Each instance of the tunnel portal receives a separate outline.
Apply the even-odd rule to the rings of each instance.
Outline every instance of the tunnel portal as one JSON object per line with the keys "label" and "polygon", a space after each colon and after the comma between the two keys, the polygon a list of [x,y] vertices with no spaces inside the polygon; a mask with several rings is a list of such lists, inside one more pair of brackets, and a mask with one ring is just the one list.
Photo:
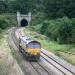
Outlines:
{"label": "tunnel portal", "polygon": [[28,21],[26,19],[22,19],[20,24],[21,24],[22,27],[24,27],[28,25]]}

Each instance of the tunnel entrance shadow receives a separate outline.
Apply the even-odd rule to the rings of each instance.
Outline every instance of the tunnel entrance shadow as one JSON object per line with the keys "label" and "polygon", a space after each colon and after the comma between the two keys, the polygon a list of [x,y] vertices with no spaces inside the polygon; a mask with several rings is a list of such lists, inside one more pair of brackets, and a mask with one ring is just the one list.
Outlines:
{"label": "tunnel entrance shadow", "polygon": [[21,24],[22,27],[24,27],[28,25],[28,21],[24,19],[22,19],[20,24]]}

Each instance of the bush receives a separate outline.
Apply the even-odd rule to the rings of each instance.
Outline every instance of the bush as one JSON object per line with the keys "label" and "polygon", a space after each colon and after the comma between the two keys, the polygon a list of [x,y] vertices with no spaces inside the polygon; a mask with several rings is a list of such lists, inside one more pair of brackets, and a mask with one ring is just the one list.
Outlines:
{"label": "bush", "polygon": [[60,23],[59,22],[55,20],[51,20],[49,23],[48,28],[45,30],[47,30],[46,33],[47,36],[54,40],[57,40],[58,34],[58,30],[60,26]]}
{"label": "bush", "polygon": [[[58,41],[59,43],[71,43],[71,42],[75,42],[75,20],[73,19],[73,20],[66,17],[60,18],[55,20],[51,20],[47,22],[47,21],[43,23],[41,29],[40,33],[45,34],[51,39],[55,40],[55,41]],[[74,21],[73,21],[74,20]]]}
{"label": "bush", "polygon": [[41,24],[41,22],[36,24],[36,25],[31,26],[33,27],[33,31],[34,30],[49,37],[49,39],[56,41],[59,43],[75,43],[75,18],[71,18],[73,19],[66,17],[62,17],[64,18],[60,18],[53,20],[47,20],[43,22],[43,20]]}
{"label": "bush", "polygon": [[75,43],[75,18],[73,18],[72,21],[72,35],[71,42],[74,43]]}
{"label": "bush", "polygon": [[0,27],[0,32],[1,34],[2,30]]}
{"label": "bush", "polygon": [[36,26],[32,26],[32,29],[38,32],[39,33],[40,33],[42,25],[43,24],[37,24]]}
{"label": "bush", "polygon": [[58,28],[58,32],[59,36],[58,34],[59,40],[59,42],[62,43],[69,43],[72,36],[72,25],[71,20],[67,18],[63,18],[61,22],[61,25],[59,29]]}
{"label": "bush", "polygon": [[32,19],[31,24],[33,27],[35,25],[36,27],[37,24],[41,24],[44,20],[45,19],[44,14],[45,13],[41,13],[39,12],[35,15],[36,14],[32,15]]}
{"label": "bush", "polygon": [[15,15],[11,15],[5,14],[7,15],[0,15],[0,28],[3,29],[7,28],[8,27],[16,26],[17,24],[16,18]]}
{"label": "bush", "polygon": [[45,34],[47,30],[48,25],[49,25],[48,21],[44,21],[46,22],[43,22],[40,32],[42,33],[40,34]]}
{"label": "bush", "polygon": [[7,24],[6,20],[2,19],[0,19],[0,28],[3,29],[4,29],[8,27],[8,22]]}

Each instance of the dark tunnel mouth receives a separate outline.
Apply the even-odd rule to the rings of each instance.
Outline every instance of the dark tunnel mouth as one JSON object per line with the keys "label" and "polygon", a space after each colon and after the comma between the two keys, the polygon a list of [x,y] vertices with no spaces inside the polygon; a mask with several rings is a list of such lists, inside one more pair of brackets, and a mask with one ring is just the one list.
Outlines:
{"label": "dark tunnel mouth", "polygon": [[23,27],[28,25],[28,21],[26,19],[22,19],[21,22],[21,26]]}

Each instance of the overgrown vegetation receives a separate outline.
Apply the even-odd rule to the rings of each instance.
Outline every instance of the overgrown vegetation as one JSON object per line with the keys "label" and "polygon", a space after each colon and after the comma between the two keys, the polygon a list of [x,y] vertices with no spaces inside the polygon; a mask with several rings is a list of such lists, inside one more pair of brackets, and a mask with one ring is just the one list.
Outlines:
{"label": "overgrown vegetation", "polygon": [[[17,13],[15,12],[20,11],[22,13],[29,13],[27,12],[31,11],[33,15],[32,16],[32,20],[31,24],[36,31],[40,33],[48,36],[50,40],[51,39],[54,40],[60,43],[75,43],[75,18],[74,18],[75,16],[74,11],[75,13],[74,8],[75,8],[74,4],[75,6],[75,1],[73,0],[64,0],[66,1],[62,0],[32,0],[34,1],[30,0],[26,0],[28,1],[22,0],[3,0],[1,1],[0,2],[1,9],[0,10],[1,11],[0,13]],[[12,25],[16,25],[16,21],[14,17],[15,16],[2,16],[1,14],[0,18],[1,16],[0,23],[0,29],[1,27],[0,32],[2,28],[3,29],[9,26],[11,27]]]}
{"label": "overgrown vegetation", "polygon": [[45,13],[44,17],[45,16],[50,19],[60,18],[61,17],[66,16],[70,18],[74,18],[75,16],[75,9],[74,11],[75,7],[75,0],[26,0],[28,1],[22,0],[1,0],[0,3],[0,13],[15,13],[16,11],[20,11],[22,13],[28,13],[30,11],[33,13],[44,12]]}
{"label": "overgrown vegetation", "polygon": [[13,26],[17,26],[16,15],[14,14],[1,14],[0,17],[0,32],[2,32],[2,30]]}
{"label": "overgrown vegetation", "polygon": [[75,18],[70,19],[66,17],[62,17],[64,18],[59,18],[54,20],[50,20],[44,21],[44,22],[40,24],[40,23],[36,25],[33,25],[32,28],[36,31],[44,35],[48,36],[50,40],[53,40],[58,42],[59,43],[75,43]]}

